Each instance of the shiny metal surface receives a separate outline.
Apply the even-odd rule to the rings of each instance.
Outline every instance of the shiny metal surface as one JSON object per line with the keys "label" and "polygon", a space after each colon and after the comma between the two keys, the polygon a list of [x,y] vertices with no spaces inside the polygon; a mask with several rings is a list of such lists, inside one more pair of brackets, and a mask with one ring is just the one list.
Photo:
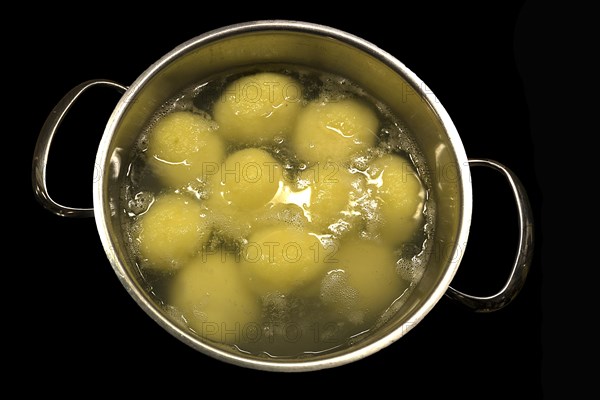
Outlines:
{"label": "shiny metal surface", "polygon": [[[407,333],[429,312],[444,294],[457,270],[468,235],[472,208],[468,161],[458,133],[445,109],[419,78],[394,57],[372,44],[351,34],[327,27],[303,22],[283,21],[259,21],[225,27],[202,35],[180,45],[151,66],[133,83],[118,103],[108,123],[98,150],[96,162],[103,170],[102,178],[94,185],[94,204],[97,225],[104,248],[115,271],[130,294],[151,317],[173,335],[194,348],[215,358],[242,366],[266,370],[289,371],[302,371],[328,368],[352,362],[381,350]],[[117,212],[121,185],[129,162],[130,150],[140,131],[158,107],[183,89],[223,72],[267,63],[282,63],[313,67],[346,77],[389,105],[414,134],[430,168],[436,171],[452,169],[454,173],[441,176],[433,182],[431,190],[436,202],[436,254],[432,256],[426,272],[409,299],[390,321],[359,342],[341,349],[309,358],[272,359],[244,354],[222,345],[209,342],[174,324],[148,294],[130,256],[124,247],[121,229],[123,214]]]}
{"label": "shiny metal surface", "polygon": [[54,137],[61,123],[71,108],[82,94],[89,89],[100,86],[105,86],[112,87],[123,92],[128,88],[115,82],[104,80],[90,80],[79,85],[68,92],[59,102],[50,113],[40,131],[34,152],[32,168],[32,182],[35,195],[39,202],[48,210],[60,216],[71,217],[92,217],[94,214],[94,208],[75,208],[61,205],[54,201],[49,194],[47,186],[47,165],[50,148]]}
{"label": "shiny metal surface", "polygon": [[484,297],[472,296],[450,287],[447,293],[448,297],[458,301],[477,312],[489,312],[498,310],[506,306],[517,296],[524,284],[532,261],[534,245],[533,224],[533,213],[525,189],[516,175],[508,168],[497,161],[486,159],[469,159],[470,166],[481,166],[491,168],[503,174],[506,178],[513,192],[517,207],[519,227],[519,240],[514,263],[507,281],[498,293]]}
{"label": "shiny metal surface", "polygon": [[[413,72],[391,55],[371,43],[348,33],[325,26],[295,21],[257,21],[223,27],[185,42],[167,54],[143,72],[125,92],[116,106],[108,122],[97,153],[96,164],[101,168],[101,176],[94,185],[94,210],[71,209],[43,199],[42,204],[59,215],[86,216],[93,212],[104,249],[115,272],[130,295],[146,313],[171,334],[194,349],[217,359],[244,367],[278,371],[306,371],[335,367],[369,356],[396,341],[417,325],[446,293],[459,265],[468,238],[472,207],[472,198],[469,165],[460,137],[449,115],[435,96]],[[436,228],[433,247],[435,251],[421,280],[410,298],[391,319],[367,337],[351,345],[309,358],[268,358],[244,354],[229,347],[207,341],[174,323],[149,295],[131,254],[127,250],[121,228],[124,216],[119,207],[122,185],[127,173],[133,146],[140,132],[159,106],[183,89],[225,72],[268,63],[281,63],[312,67],[347,77],[386,104],[404,121],[417,140],[432,174],[431,190],[436,206]],[[39,183],[41,198],[48,199],[43,169],[38,166],[46,159],[52,135],[61,120],[50,123],[41,145],[41,156],[34,163],[35,182]],[[469,306],[474,301],[468,295],[454,296]]]}

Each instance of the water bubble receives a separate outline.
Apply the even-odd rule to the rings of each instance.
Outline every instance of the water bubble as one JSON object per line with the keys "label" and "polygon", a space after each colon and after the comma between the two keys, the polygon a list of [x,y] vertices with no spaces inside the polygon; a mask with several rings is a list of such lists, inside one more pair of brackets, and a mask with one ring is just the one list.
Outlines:
{"label": "water bubble", "polygon": [[[373,316],[359,307],[361,302],[360,293],[349,285],[343,270],[334,270],[327,274],[307,292],[284,295],[274,292],[262,298],[262,318],[260,328],[263,338],[253,347],[235,343],[240,351],[256,355],[272,353],[274,357],[286,352],[312,354],[331,348],[361,340],[372,327]],[[345,78],[308,69],[285,68],[276,70],[295,78],[303,85],[303,103],[310,101],[338,101],[348,98],[360,98],[368,101],[379,114],[381,127],[377,135],[377,145],[343,163],[358,180],[352,182],[354,193],[349,202],[349,209],[340,214],[341,218],[322,231],[310,228],[326,248],[335,240],[343,245],[338,239],[343,235],[367,240],[380,241],[378,225],[382,224],[380,207],[374,183],[365,184],[376,171],[368,170],[372,160],[385,154],[397,153],[409,156],[426,187],[430,187],[424,158],[409,132],[388,107]],[[141,134],[131,159],[131,170],[123,189],[121,211],[132,217],[127,223],[125,237],[136,263],[144,264],[136,248],[139,244],[138,216],[146,212],[154,200],[154,195],[165,190],[146,163],[148,138],[157,121],[175,110],[187,110],[201,115],[212,123],[211,128],[218,132],[218,123],[209,115],[226,85],[245,74],[258,71],[242,71],[201,83],[195,84],[161,106]],[[249,223],[237,221],[235,217],[209,210],[215,226],[205,250],[209,252],[222,252],[242,259],[240,250],[250,243],[247,238],[251,231],[265,225],[282,224],[303,229],[311,226],[300,206],[270,208],[260,215],[248,219]],[[435,203],[428,197],[424,210],[424,225],[412,247],[394,249],[394,255],[398,260],[396,273],[410,284],[407,292],[400,294],[384,315],[391,317],[402,305],[425,271],[435,225]],[[300,179],[300,173],[310,167],[296,156],[292,143],[282,134],[269,141],[259,142],[256,146],[269,151],[283,167],[286,183],[295,191],[312,185],[310,179]],[[206,184],[194,184],[180,189],[181,195],[193,197],[203,202],[211,196]],[[266,346],[274,340],[299,338],[301,333],[308,347],[274,348]],[[173,321],[182,321],[181,313],[165,304],[165,314]],[[246,148],[242,143],[227,143],[227,153]],[[317,343],[314,338],[334,344],[328,347],[308,346]],[[158,304],[168,299],[164,291],[155,293]],[[161,276],[163,286],[168,287],[170,277]],[[318,324],[321,328],[315,337],[313,326]],[[150,278],[142,276],[145,281]]]}
{"label": "water bubble", "polygon": [[153,193],[144,191],[140,191],[134,195],[132,199],[129,200],[127,204],[129,216],[137,216],[141,215],[146,212],[154,201],[154,197]]}

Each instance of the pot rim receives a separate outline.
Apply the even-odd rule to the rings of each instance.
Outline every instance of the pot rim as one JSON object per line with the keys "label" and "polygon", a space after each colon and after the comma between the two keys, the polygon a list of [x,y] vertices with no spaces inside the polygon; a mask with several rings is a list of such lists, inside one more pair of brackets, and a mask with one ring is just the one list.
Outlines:
{"label": "pot rim", "polygon": [[423,319],[447,291],[461,261],[468,238],[472,209],[472,192],[468,159],[458,132],[448,113],[431,90],[425,90],[421,80],[408,68],[392,55],[370,42],[347,32],[328,26],[307,22],[291,20],[258,20],[229,25],[206,32],[179,45],[159,59],[140,75],[121,97],[110,117],[100,142],[96,158],[96,165],[105,165],[108,158],[112,156],[108,151],[115,131],[129,103],[133,101],[142,88],[165,66],[184,54],[202,46],[237,35],[261,31],[290,31],[328,37],[350,45],[366,53],[380,61],[407,80],[413,87],[416,93],[427,101],[436,114],[446,133],[459,166],[458,170],[460,178],[459,195],[462,199],[456,241],[457,245],[453,250],[450,264],[432,293],[406,321],[387,335],[374,342],[351,349],[343,354],[336,354],[331,357],[312,360],[283,361],[276,359],[265,359],[247,358],[232,352],[228,352],[200,341],[192,335],[171,322],[137,289],[115,250],[116,246],[109,232],[104,202],[105,174],[95,181],[93,187],[93,202],[95,219],[100,238],[108,258],[120,281],[142,309],[167,331],[194,349],[219,360],[245,367],[263,370],[296,372],[323,369],[347,364],[361,359],[379,351],[401,338]]}

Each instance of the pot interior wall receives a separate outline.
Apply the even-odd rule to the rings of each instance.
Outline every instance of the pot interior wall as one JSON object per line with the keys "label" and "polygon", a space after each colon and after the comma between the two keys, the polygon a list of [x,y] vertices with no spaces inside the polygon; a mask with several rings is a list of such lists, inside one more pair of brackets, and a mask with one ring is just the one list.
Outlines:
{"label": "pot interior wall", "polygon": [[431,99],[425,99],[422,85],[415,76],[398,63],[394,64],[369,48],[361,50],[338,38],[319,35],[306,31],[276,30],[267,31],[251,31],[238,35],[204,36],[202,40],[195,39],[182,45],[152,66],[133,84],[117,106],[105,133],[110,139],[107,146],[104,173],[101,182],[103,217],[117,258],[111,261],[119,274],[126,274],[123,278],[143,293],[139,272],[125,247],[121,229],[121,219],[125,217],[118,207],[122,181],[127,173],[131,150],[138,135],[158,107],[183,89],[229,70],[269,63],[287,63],[319,68],[348,78],[388,105],[405,123],[419,144],[429,168],[432,180],[431,193],[436,205],[436,215],[433,251],[425,273],[414,293],[396,316],[374,335],[364,340],[374,342],[400,327],[420,309],[423,303],[434,297],[436,302],[455,272],[464,243],[458,243],[463,211],[463,183],[459,171],[465,161],[457,158],[455,150],[456,141],[449,138],[447,127],[441,120]]}

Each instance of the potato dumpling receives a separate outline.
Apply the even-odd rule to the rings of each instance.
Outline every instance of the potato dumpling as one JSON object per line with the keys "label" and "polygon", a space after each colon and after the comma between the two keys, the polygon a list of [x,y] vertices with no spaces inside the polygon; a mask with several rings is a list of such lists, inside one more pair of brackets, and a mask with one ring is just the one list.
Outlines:
{"label": "potato dumpling", "polygon": [[271,202],[283,184],[283,177],[281,165],[266,151],[256,148],[248,148],[243,150],[239,150],[228,156],[215,175],[210,181],[209,197],[207,204],[213,212],[216,231],[235,239],[247,236],[252,228],[254,221],[267,211]]}
{"label": "potato dumpling", "polygon": [[306,231],[287,226],[271,226],[252,233],[247,242],[242,248],[241,267],[247,278],[247,284],[253,291],[262,296],[274,293],[286,295],[298,290],[305,288],[312,282],[319,280],[323,275],[330,251],[315,235],[310,234]]}
{"label": "potato dumpling", "polygon": [[379,125],[377,116],[371,108],[357,99],[348,98],[336,102],[314,101],[308,104],[300,113],[298,117],[292,139],[292,144],[299,159],[312,163],[332,161],[338,163],[344,163],[354,154],[375,145]]}
{"label": "potato dumpling", "polygon": [[220,183],[216,194],[221,196],[227,204],[231,204],[240,210],[252,210],[265,205],[271,201],[283,183],[282,167],[267,151],[256,148],[249,148],[235,152],[227,157],[220,170]]}
{"label": "potato dumpling", "polygon": [[261,314],[261,307],[259,298],[249,291],[241,277],[238,265],[233,254],[217,252],[213,254],[204,253],[195,258],[178,272],[171,283],[170,290],[170,303],[180,312],[190,328],[202,337],[218,342],[230,344],[241,343],[253,339],[260,332]]}
{"label": "potato dumpling", "polygon": [[320,296],[324,304],[338,314],[343,316],[355,324],[371,323],[383,313],[404,291],[408,287],[408,283],[400,278],[396,271],[396,259],[392,247],[371,241],[356,239],[352,239],[341,243],[339,250],[335,256],[337,262],[322,281]]}
{"label": "potato dumpling", "polygon": [[149,268],[166,271],[176,269],[193,257],[208,241],[211,231],[211,222],[206,209],[198,200],[187,196],[176,194],[166,194],[158,197],[150,207],[147,212],[142,215],[139,221],[139,234],[137,238],[140,253]]}
{"label": "potato dumpling", "polygon": [[338,163],[329,162],[322,164],[318,164],[301,172],[299,179],[300,186],[310,186],[310,199],[308,204],[303,204],[310,218],[310,228],[319,233],[330,232],[338,235],[346,233],[354,228],[360,218],[361,214],[357,205],[357,200],[363,195],[365,178],[360,174],[354,174]]}
{"label": "potato dumpling", "polygon": [[149,134],[147,151],[149,165],[164,184],[174,188],[180,188],[191,184],[195,186],[206,179],[214,170],[218,168],[224,157],[224,146],[221,139],[214,131],[214,123],[200,115],[186,111],[178,111],[169,114],[160,119]]}
{"label": "potato dumpling", "polygon": [[377,203],[378,219],[370,223],[368,229],[386,243],[401,244],[411,239],[419,225],[423,223],[423,211],[425,196],[425,190],[411,162],[402,156],[387,154],[376,159],[369,164],[367,172],[371,178],[369,182],[372,189],[372,194]]}
{"label": "potato dumpling", "polygon": [[220,127],[218,132],[230,141],[237,143],[255,144],[264,141],[269,141],[278,136],[286,136],[293,124],[301,107],[302,93],[301,85],[295,79],[279,73],[264,72],[240,78],[228,85],[214,105],[213,114]]}

